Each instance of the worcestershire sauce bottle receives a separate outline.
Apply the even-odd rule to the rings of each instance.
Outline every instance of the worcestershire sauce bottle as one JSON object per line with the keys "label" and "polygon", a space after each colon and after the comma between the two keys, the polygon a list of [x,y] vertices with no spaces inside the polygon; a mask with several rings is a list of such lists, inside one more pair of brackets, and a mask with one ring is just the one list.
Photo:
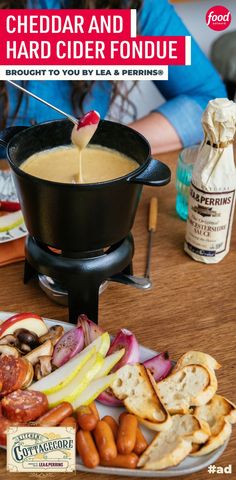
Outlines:
{"label": "worcestershire sauce bottle", "polygon": [[206,263],[217,263],[222,260],[229,251],[235,201],[236,177],[233,150],[233,142],[236,126],[236,104],[228,99],[221,98],[210,101],[203,115],[202,122],[204,133],[204,141],[200,147],[194,167],[190,191],[187,226],[184,249],[194,260]]}

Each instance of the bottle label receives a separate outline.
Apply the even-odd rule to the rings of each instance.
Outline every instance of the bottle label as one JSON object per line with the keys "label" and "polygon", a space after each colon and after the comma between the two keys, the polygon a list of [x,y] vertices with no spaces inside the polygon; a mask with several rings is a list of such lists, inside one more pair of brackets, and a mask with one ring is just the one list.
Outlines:
{"label": "bottle label", "polygon": [[213,257],[225,251],[228,245],[230,238],[230,234],[231,218],[234,210],[235,190],[220,192],[205,192],[199,189],[191,182],[190,188],[189,205],[186,238],[186,244],[189,250],[198,255],[208,257]]}

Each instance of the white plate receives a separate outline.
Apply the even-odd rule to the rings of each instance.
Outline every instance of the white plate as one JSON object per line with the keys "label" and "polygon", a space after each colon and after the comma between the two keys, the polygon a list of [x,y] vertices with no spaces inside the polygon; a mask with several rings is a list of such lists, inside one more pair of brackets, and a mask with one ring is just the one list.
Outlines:
{"label": "white plate", "polygon": [[[77,471],[89,472],[94,474],[99,473],[110,475],[115,475],[135,477],[152,478],[166,478],[182,476],[191,474],[207,468],[211,464],[215,464],[216,460],[221,456],[225,449],[228,442],[226,442],[223,446],[211,453],[200,457],[188,457],[182,462],[178,466],[160,471],[142,470],[137,469],[133,470],[117,468],[103,467],[97,467],[94,469],[88,469],[82,464],[79,457],[77,461]],[[123,408],[115,408],[101,405],[99,402],[96,402],[97,407],[101,417],[105,415],[110,415],[116,418],[118,418]],[[140,345],[141,361],[144,361],[158,353]],[[49,319],[45,319],[48,325],[51,326],[55,324],[61,324],[64,328],[66,332],[75,326],[74,325],[67,323]],[[0,312],[0,323],[10,317],[14,313]],[[150,435],[152,435],[149,430],[142,428],[148,441],[151,439]]]}
{"label": "white plate", "polygon": [[23,237],[27,235],[27,230],[25,225],[23,221],[22,220],[22,224],[17,227],[5,232],[0,232],[0,244],[10,242]]}
{"label": "white plate", "polygon": [[[12,179],[10,170],[0,170],[0,200],[9,201],[18,201],[18,200],[14,184]],[[24,223],[22,220],[22,224],[17,227],[5,232],[0,232],[0,244],[10,242],[23,237],[27,235],[27,231]]]}

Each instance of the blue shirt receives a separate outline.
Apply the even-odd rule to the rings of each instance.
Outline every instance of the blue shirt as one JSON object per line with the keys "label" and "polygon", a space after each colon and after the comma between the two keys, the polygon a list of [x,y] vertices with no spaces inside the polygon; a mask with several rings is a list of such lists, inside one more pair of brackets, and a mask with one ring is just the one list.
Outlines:
{"label": "blue shirt", "polygon": [[[169,66],[169,79],[165,81],[154,81],[155,85],[163,95],[166,101],[154,110],[164,115],[174,127],[180,137],[183,147],[199,143],[202,139],[201,115],[210,99],[227,96],[225,88],[218,74],[196,43],[192,37],[192,66]],[[176,35],[189,35],[188,31],[172,6],[165,0],[143,0],[143,4],[139,14],[139,28],[140,34],[145,36]],[[67,112],[73,113],[71,101],[71,81],[56,81],[38,80],[27,82],[27,88]],[[41,122],[52,119],[61,118],[59,114],[30,97],[24,97],[16,120],[15,124],[28,124],[34,122]],[[91,91],[84,103],[84,111],[94,109],[100,112],[102,119],[108,114],[111,91],[111,82],[102,80],[95,82]],[[14,111],[18,93],[13,87],[9,86],[10,108],[9,112],[8,125],[12,124]],[[38,5],[42,8],[60,8],[60,0],[38,0]]]}

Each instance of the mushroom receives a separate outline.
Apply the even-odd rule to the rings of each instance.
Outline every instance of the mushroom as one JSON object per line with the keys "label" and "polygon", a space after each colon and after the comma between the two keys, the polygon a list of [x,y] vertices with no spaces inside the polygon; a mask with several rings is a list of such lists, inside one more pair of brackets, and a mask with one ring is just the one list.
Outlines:
{"label": "mushroom", "polygon": [[47,340],[47,341],[40,345],[36,348],[24,356],[23,358],[27,359],[33,365],[37,364],[39,360],[39,357],[44,356],[51,356],[53,352],[53,346],[51,341],[49,340]]}
{"label": "mushroom", "polygon": [[0,345],[6,345],[13,346],[17,348],[19,347],[19,342],[17,338],[13,335],[11,334],[10,334],[3,336],[0,340]]}
{"label": "mushroom", "polygon": [[36,333],[35,333],[23,328],[19,329],[17,329],[14,333],[15,336],[18,340],[20,345],[20,349],[24,352],[28,352],[32,350],[38,346],[39,344],[39,339]]}
{"label": "mushroom", "polygon": [[9,345],[5,344],[1,344],[0,347],[0,356],[5,355],[11,355],[15,357],[19,357],[19,353],[17,349]]}
{"label": "mushroom", "polygon": [[39,337],[39,343],[43,343],[47,340],[50,340],[52,343],[54,347],[55,345],[62,336],[64,333],[64,329],[63,327],[59,325],[55,325],[55,326],[50,327],[47,333]]}
{"label": "mushroom", "polygon": [[29,352],[31,351],[31,347],[28,345],[23,343],[21,344],[20,345],[20,352],[24,354],[22,355],[24,355]]}
{"label": "mushroom", "polygon": [[39,362],[35,365],[35,376],[37,380],[39,380],[44,377],[51,373],[52,370],[51,357],[52,359],[51,355],[43,355],[38,358]]}

